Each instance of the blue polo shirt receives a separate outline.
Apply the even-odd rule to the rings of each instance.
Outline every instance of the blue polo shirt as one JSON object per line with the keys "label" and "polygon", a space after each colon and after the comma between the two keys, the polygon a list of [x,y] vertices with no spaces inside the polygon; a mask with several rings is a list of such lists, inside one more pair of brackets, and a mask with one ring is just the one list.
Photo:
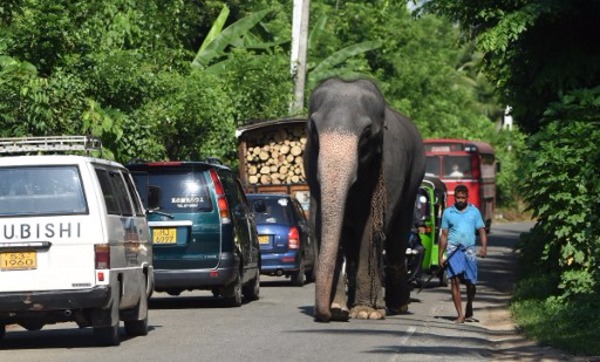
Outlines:
{"label": "blue polo shirt", "polygon": [[448,243],[452,245],[457,245],[461,244],[466,247],[475,246],[476,235],[475,231],[481,228],[485,227],[485,225],[480,212],[478,208],[470,204],[461,212],[454,205],[444,210],[442,217],[441,229],[448,229]]}

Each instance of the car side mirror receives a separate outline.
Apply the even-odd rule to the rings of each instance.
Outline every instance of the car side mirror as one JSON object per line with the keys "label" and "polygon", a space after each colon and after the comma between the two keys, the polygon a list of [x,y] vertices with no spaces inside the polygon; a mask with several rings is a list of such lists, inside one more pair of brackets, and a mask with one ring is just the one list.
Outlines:
{"label": "car side mirror", "polygon": [[259,213],[264,213],[268,210],[267,209],[265,202],[262,200],[258,200],[253,202],[253,208],[254,212]]}

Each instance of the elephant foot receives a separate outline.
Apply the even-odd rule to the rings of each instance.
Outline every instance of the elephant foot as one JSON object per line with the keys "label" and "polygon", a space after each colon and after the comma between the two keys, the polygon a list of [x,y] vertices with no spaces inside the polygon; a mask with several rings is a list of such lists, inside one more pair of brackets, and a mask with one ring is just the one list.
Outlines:
{"label": "elephant foot", "polygon": [[341,305],[336,303],[332,303],[329,309],[324,311],[319,312],[315,310],[314,321],[327,323],[331,321],[348,321],[350,317],[349,316],[350,313],[347,307]]}
{"label": "elephant foot", "polygon": [[397,307],[388,307],[388,311],[390,315],[393,315],[404,314],[408,313],[408,304]]}
{"label": "elephant foot", "polygon": [[331,320],[334,321],[348,321],[350,318],[350,312],[347,307],[343,306],[340,305],[336,303],[332,303],[330,310],[331,314]]}
{"label": "elephant foot", "polygon": [[386,313],[384,308],[377,309],[367,306],[356,306],[352,308],[350,313],[350,317],[354,319],[373,320],[381,320],[385,319]]}

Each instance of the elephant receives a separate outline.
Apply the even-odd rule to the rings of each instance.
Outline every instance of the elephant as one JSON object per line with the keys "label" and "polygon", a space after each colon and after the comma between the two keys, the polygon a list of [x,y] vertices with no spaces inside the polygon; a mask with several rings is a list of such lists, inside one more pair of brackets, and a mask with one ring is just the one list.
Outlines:
{"label": "elephant", "polygon": [[[314,88],[309,101],[309,114],[306,127],[307,140],[304,152],[304,170],[310,193],[309,219],[319,251],[315,284],[315,305],[314,318],[316,322],[345,321],[352,319],[385,319],[386,315],[407,312],[410,295],[405,259],[406,246],[408,241],[417,191],[425,173],[425,151],[420,133],[411,120],[389,107],[380,90],[372,81],[365,79],[345,80],[335,77],[324,80]],[[342,271],[345,264],[346,276]]]}

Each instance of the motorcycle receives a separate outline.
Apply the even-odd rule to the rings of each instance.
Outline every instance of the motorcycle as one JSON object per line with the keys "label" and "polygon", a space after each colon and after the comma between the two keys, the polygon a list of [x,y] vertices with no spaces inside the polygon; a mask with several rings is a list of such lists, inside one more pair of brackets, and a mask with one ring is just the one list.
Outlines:
{"label": "motorcycle", "polygon": [[422,278],[422,267],[425,249],[421,242],[420,237],[418,232],[411,231],[409,238],[408,245],[406,251],[406,266],[408,277],[409,284],[414,287],[417,287],[421,286]]}

